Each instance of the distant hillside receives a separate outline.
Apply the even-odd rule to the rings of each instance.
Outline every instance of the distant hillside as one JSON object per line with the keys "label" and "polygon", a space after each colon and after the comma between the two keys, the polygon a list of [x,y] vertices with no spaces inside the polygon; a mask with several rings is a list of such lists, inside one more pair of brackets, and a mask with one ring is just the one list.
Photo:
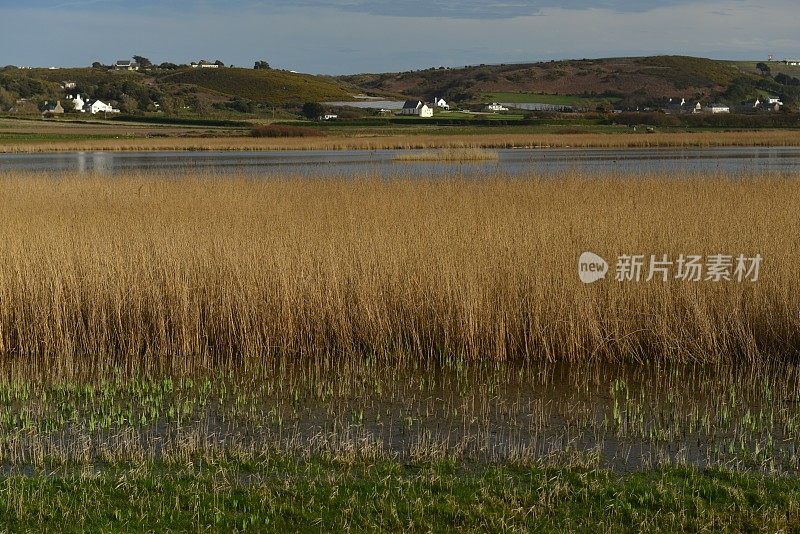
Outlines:
{"label": "distant hillside", "polygon": [[496,93],[538,93],[548,95],[566,95],[588,97],[609,97],[650,100],[678,97],[692,98],[722,94],[739,78],[755,78],[755,73],[743,69],[731,62],[680,56],[659,56],[653,57],[555,61],[525,64],[484,65],[453,69],[433,69],[400,73],[366,74],[339,77],[342,81],[356,86],[367,93],[428,98],[439,95],[449,99],[465,101],[480,101]]}
{"label": "distant hillside", "polygon": [[35,110],[46,101],[65,100],[69,94],[59,87],[63,81],[75,81],[78,87],[68,92],[109,102],[126,113],[133,113],[162,111],[169,114],[180,115],[226,116],[232,113],[263,114],[275,107],[295,107],[309,101],[348,100],[357,90],[333,78],[266,69],[260,70],[234,68],[196,69],[187,68],[165,69],[155,68],[144,71],[116,70],[105,68],[35,69],[0,68],[0,112],[20,107],[19,100],[26,100],[26,110]]}
{"label": "distant hillside", "polygon": [[295,73],[279,70],[259,70],[232,68],[222,69],[185,69],[158,78],[159,83],[188,84],[221,94],[242,98],[261,103],[268,103],[276,105],[299,104],[312,101],[343,100],[351,98],[352,94],[344,88],[342,83],[330,78]]}

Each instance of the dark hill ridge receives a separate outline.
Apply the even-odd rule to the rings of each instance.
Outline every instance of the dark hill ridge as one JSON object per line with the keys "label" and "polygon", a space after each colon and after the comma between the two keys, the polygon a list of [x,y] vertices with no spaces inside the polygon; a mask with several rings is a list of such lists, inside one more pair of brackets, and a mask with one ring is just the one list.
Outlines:
{"label": "dark hill ridge", "polygon": [[740,68],[732,62],[681,56],[657,56],[653,57],[570,60],[519,64],[483,65],[452,69],[432,69],[401,73],[363,74],[339,77],[342,81],[357,86],[366,92],[406,96],[429,96],[440,95],[446,98],[469,101],[481,100],[484,95],[495,93],[538,93],[555,95],[608,96],[636,96],[646,99],[660,99],[681,96],[690,97],[723,93],[737,78],[757,76]]}

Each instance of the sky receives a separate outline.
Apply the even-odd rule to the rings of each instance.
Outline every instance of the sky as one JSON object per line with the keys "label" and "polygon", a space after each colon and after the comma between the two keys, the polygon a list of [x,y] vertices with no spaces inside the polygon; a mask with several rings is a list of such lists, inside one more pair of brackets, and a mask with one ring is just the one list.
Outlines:
{"label": "sky", "polygon": [[226,64],[251,67],[256,60],[267,60],[273,67],[320,74],[403,71],[430,67],[660,54],[676,54],[728,59],[765,59],[772,53],[777,59],[800,56],[800,36],[796,0],[508,0],[504,1],[454,0],[204,0],[200,1],[110,0],[0,0],[0,65],[35,66],[87,66],[96,61],[108,64],[140,54],[157,63],[222,59]]}

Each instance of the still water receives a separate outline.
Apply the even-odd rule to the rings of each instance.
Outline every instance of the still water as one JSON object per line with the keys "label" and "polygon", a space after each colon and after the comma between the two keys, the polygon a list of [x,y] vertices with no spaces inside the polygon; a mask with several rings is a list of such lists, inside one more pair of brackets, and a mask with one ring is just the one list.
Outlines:
{"label": "still water", "polygon": [[555,175],[574,170],[588,171],[595,174],[659,172],[676,173],[695,173],[720,172],[737,174],[753,172],[769,172],[781,174],[794,174],[800,172],[800,147],[766,148],[731,148],[663,149],[513,149],[497,151],[500,157],[495,161],[467,162],[400,162],[394,160],[400,151],[386,150],[364,151],[190,152],[88,152],[25,154],[0,154],[0,171],[51,171],[111,174],[131,170],[168,173],[191,171],[214,173],[241,173],[270,176],[299,176],[321,177],[350,176],[453,176],[478,177],[489,174],[524,175]]}

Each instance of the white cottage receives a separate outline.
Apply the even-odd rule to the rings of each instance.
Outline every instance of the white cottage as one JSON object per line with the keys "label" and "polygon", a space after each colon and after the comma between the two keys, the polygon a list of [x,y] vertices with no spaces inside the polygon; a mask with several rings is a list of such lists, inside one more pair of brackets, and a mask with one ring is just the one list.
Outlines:
{"label": "white cottage", "polygon": [[433,117],[433,108],[429,106],[421,101],[412,101],[410,100],[405,102],[401,112],[404,115],[414,115],[423,118],[428,118]]}
{"label": "white cottage", "polygon": [[713,114],[730,113],[730,107],[722,104],[712,104],[705,107],[704,110],[705,112]]}
{"label": "white cottage", "polygon": [[507,111],[510,109],[498,103],[492,103],[488,105],[484,108],[488,111],[494,112]]}
{"label": "white cottage", "polygon": [[87,103],[85,108],[88,112],[92,114],[103,113],[119,113],[119,109],[115,109],[109,104],[104,103],[100,100],[95,100]]}
{"label": "white cottage", "polygon": [[435,97],[437,98],[434,98],[434,103],[435,107],[441,108],[447,110],[451,109],[450,108],[449,104],[445,101],[445,99],[439,97]]}
{"label": "white cottage", "polygon": [[79,112],[85,112],[86,101],[83,100],[80,94],[77,94],[74,98],[70,98],[72,104],[75,110]]}

